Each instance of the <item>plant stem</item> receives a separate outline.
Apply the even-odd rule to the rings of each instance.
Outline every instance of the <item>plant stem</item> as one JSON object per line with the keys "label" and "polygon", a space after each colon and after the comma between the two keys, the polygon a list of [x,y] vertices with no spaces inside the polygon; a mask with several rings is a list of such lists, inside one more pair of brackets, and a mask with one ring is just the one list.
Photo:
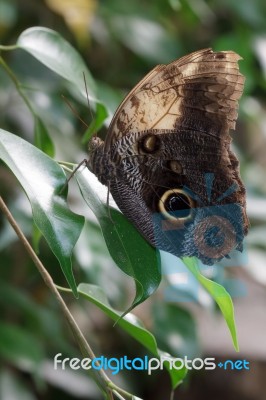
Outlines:
{"label": "plant stem", "polygon": [[119,397],[119,399],[132,400],[133,397],[132,394],[129,393],[117,386],[110,381],[109,386],[113,393],[116,394],[117,397]]}
{"label": "plant stem", "polygon": [[24,94],[21,88],[21,84],[20,83],[13,72],[6,63],[2,57],[0,57],[0,65],[2,65],[5,70],[14,84],[19,94],[24,101],[26,105],[34,117],[36,117],[36,114],[30,102],[26,96]]}
{"label": "plant stem", "polygon": [[[16,222],[0,195],[0,208],[13,228],[41,275],[44,281],[48,287],[54,295],[61,309],[69,324],[73,334],[80,348],[81,352],[83,356],[89,356],[92,360],[96,357],[93,352],[76,322],[69,310],[67,306],[56,287],[54,283],[52,278],[43,265],[39,259],[25,236]],[[96,382],[102,390],[106,393],[110,390],[111,384],[110,386],[111,381],[108,377],[103,370],[95,371],[97,370],[91,370],[95,378]]]}
{"label": "plant stem", "polygon": [[6,46],[0,45],[0,50],[8,51],[13,50],[15,50],[19,48],[17,45],[12,45]]}

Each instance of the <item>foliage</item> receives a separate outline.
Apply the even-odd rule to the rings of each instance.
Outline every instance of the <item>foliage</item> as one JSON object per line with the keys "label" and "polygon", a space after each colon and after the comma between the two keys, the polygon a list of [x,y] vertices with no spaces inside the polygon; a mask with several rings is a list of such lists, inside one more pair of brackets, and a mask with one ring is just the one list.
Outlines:
{"label": "foliage", "polygon": [[[265,47],[264,24],[266,12],[264,1],[234,3],[230,2],[176,0],[148,2],[137,1],[129,3],[118,0],[112,2],[98,3],[90,1],[91,7],[86,9],[89,26],[78,29],[69,23],[59,0],[56,9],[47,3],[39,3],[32,8],[27,0],[22,5],[5,1],[0,2],[0,32],[2,48],[0,66],[0,106],[4,111],[0,113],[1,139],[1,157],[18,179],[30,200],[36,229],[32,224],[29,210],[23,194],[3,164],[0,172],[1,190],[18,222],[33,244],[57,284],[66,286],[51,250],[55,253],[71,289],[77,294],[70,262],[71,253],[83,224],[83,219],[78,214],[86,214],[87,225],[74,251],[73,264],[76,281],[103,286],[115,308],[126,309],[138,304],[151,295],[158,286],[161,278],[156,252],[132,231],[125,247],[121,246],[128,230],[133,229],[121,215],[111,209],[111,220],[104,205],[106,193],[98,200],[98,189],[91,188],[85,172],[78,171],[77,180],[84,198],[90,205],[99,220],[109,250],[119,267],[135,279],[136,290],[135,299],[129,301],[128,295],[131,284],[113,265],[100,234],[100,229],[77,193],[77,186],[71,182],[69,199],[71,212],[66,203],[66,190],[60,193],[66,178],[59,164],[50,158],[78,162],[84,158],[80,143],[85,143],[96,128],[103,136],[111,116],[125,93],[156,63],[165,63],[193,50],[210,46],[217,50],[233,49],[242,55],[241,71],[247,76],[245,94],[241,103],[240,120],[241,134],[236,142],[243,166],[242,174],[251,196],[250,216],[253,223],[249,244],[253,251],[262,254],[265,250],[265,242],[257,240],[259,228],[265,235],[265,224],[252,202],[262,201],[266,190],[263,173],[264,161],[248,152],[251,131],[256,130],[256,146],[261,147],[265,82],[265,66],[263,52]],[[7,223],[3,219],[0,240],[1,262],[1,291],[0,310],[4,323],[0,330],[1,341],[0,352],[6,363],[33,376],[32,385],[50,398],[57,397],[53,387],[60,384],[50,381],[40,369],[36,377],[36,367],[41,365],[41,360],[50,359],[60,350],[68,356],[76,356],[77,351],[64,327],[64,321],[58,315],[57,308]],[[99,354],[104,347],[113,357],[121,342],[124,352],[128,352],[128,342],[136,349],[132,354],[160,351],[155,341],[151,350],[149,339],[141,341],[143,332],[133,325],[125,327],[122,319],[114,329],[105,321],[101,327],[102,341],[98,336],[97,329],[89,324],[99,313],[93,306],[79,299],[79,311],[86,320],[85,325]],[[183,309],[160,301],[160,315],[175,315],[176,321],[164,320],[164,326],[155,311],[150,330],[159,340],[160,348],[170,350],[173,356],[184,354],[188,341],[194,344],[194,356],[199,352],[193,317]],[[27,398],[35,398],[33,392],[22,377],[17,377],[12,370],[3,370],[0,378],[4,385],[1,394],[8,398],[11,386],[20,388]],[[156,381],[143,376],[143,385],[131,374],[133,393],[140,392],[145,383],[150,386],[150,398],[157,399]],[[61,98],[63,92],[74,105],[81,118],[90,124],[82,138],[82,124],[65,107]],[[173,327],[181,335],[183,345],[171,346],[170,339]],[[236,347],[236,336],[231,307],[225,311]],[[82,73],[85,73],[93,119],[89,116]],[[100,398],[91,380],[86,378],[91,399]],[[173,388],[183,379],[185,372],[171,376]],[[118,337],[114,351],[106,338],[115,337],[114,331]],[[201,283],[209,281],[203,276],[199,277],[196,266],[190,266]],[[112,318],[113,307],[98,304]],[[121,328],[130,333],[142,346],[122,333]],[[137,263],[133,251],[142,245],[144,250],[139,252]],[[24,30],[35,25],[43,25],[45,28]],[[64,378],[64,391],[72,393]],[[82,284],[77,289],[86,293],[87,287]],[[144,321],[152,316],[149,311],[143,317]],[[96,304],[96,293],[89,300]],[[187,286],[187,293],[191,296],[192,288]],[[79,2],[75,2],[74,7],[77,13]],[[113,241],[113,235],[118,235],[118,242]],[[160,298],[160,290],[152,298]],[[77,378],[82,382],[83,377],[80,373]],[[69,379],[75,382],[74,373]],[[177,298],[179,288],[174,288]],[[130,387],[126,380],[122,385]],[[44,382],[50,383],[45,390]],[[152,336],[147,329],[147,338]],[[55,29],[59,35],[47,28]],[[246,131],[241,125],[245,121]],[[41,239],[41,233],[48,243]],[[68,42],[74,43],[75,50]]]}

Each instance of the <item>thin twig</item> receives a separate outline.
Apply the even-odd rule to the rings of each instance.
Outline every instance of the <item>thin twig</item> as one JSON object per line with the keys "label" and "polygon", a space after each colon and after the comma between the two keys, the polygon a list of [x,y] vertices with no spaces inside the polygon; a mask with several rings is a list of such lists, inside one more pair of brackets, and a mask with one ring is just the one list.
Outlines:
{"label": "thin twig", "polygon": [[8,46],[0,45],[0,50],[5,51],[15,50],[19,48],[17,45],[10,45]]}
{"label": "thin twig", "polygon": [[[79,345],[81,352],[84,356],[89,356],[92,360],[96,357],[93,352],[76,322],[69,310],[67,306],[56,287],[54,283],[52,278],[43,265],[39,259],[28,241],[13,217],[0,195],[0,208],[13,228],[41,275],[44,281],[48,287],[55,296],[61,308],[63,313],[67,320],[71,328],[73,334],[76,340]],[[91,370],[99,387],[106,393],[110,388],[110,380],[103,370]]]}
{"label": "thin twig", "polygon": [[13,82],[19,94],[24,101],[26,105],[34,117],[36,117],[36,114],[30,102],[26,96],[24,94],[22,90],[22,87],[20,83],[13,72],[6,63],[2,57],[0,57],[0,63],[3,67]]}

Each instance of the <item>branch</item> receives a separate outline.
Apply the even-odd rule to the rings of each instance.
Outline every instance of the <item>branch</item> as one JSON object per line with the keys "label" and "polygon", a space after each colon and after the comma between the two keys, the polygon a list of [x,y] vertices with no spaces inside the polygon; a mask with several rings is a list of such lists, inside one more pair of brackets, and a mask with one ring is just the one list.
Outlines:
{"label": "branch", "polygon": [[[73,334],[80,348],[81,352],[83,356],[89,356],[92,360],[96,357],[93,352],[76,322],[69,310],[67,306],[56,287],[50,274],[49,274],[40,260],[37,256],[27,239],[17,224],[9,210],[0,195],[0,208],[13,228],[17,235],[19,239],[25,248],[41,275],[44,281],[50,290],[54,295],[63,313],[69,324]],[[109,391],[111,380],[107,376],[103,370],[91,370],[91,371],[95,378],[95,380],[99,387],[106,393]]]}

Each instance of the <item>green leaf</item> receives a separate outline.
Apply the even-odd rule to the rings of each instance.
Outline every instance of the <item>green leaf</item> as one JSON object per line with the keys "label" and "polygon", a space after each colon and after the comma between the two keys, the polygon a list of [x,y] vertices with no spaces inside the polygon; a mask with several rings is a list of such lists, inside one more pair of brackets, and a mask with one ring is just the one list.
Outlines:
{"label": "green leaf", "polygon": [[[156,341],[152,334],[144,328],[140,320],[132,314],[129,314],[121,318],[121,313],[110,306],[105,294],[100,287],[82,283],[78,287],[78,292],[85,298],[97,306],[108,316],[113,320],[116,321],[119,326],[148,350],[157,357],[166,356],[169,358],[173,358],[167,353],[167,354],[158,349]],[[187,372],[185,368],[178,370],[174,369],[170,369],[168,363],[165,364],[171,379],[173,389],[177,387],[183,380]]]}
{"label": "green leaf", "polygon": [[106,109],[101,103],[97,103],[96,108],[96,113],[94,118],[90,125],[87,129],[83,136],[82,141],[83,144],[89,141],[92,135],[96,133],[101,127],[103,124],[104,120],[108,117],[108,113]]}
{"label": "green leaf", "polygon": [[128,48],[142,58],[147,60],[151,60],[155,63],[159,63],[163,60],[170,62],[177,55],[179,48],[179,42],[171,37],[168,30],[163,27],[163,25],[148,18],[139,16],[129,16],[117,14],[115,18],[112,18],[112,30],[118,39]]}
{"label": "green leaf", "polygon": [[121,270],[130,276],[134,278],[136,287],[136,293],[134,301],[128,311],[148,298],[157,288],[161,280],[161,276],[159,254],[140,234],[134,226],[118,211],[110,207],[109,210],[105,203],[103,203],[98,195],[89,182],[93,176],[86,167],[78,171],[75,175],[77,180],[83,197],[99,221],[100,226],[109,251],[113,259]]}
{"label": "green leaf", "polygon": [[55,151],[53,143],[50,137],[47,129],[45,125],[41,119],[39,117],[35,116],[35,123],[34,127],[35,137],[35,146],[51,157],[53,157],[55,153]]}
{"label": "green leaf", "polygon": [[196,278],[208,292],[216,302],[220,309],[223,315],[228,327],[231,334],[232,340],[236,351],[239,351],[239,347],[238,343],[236,327],[234,315],[234,308],[233,303],[231,297],[224,287],[219,284],[208,279],[201,274],[199,268],[197,259],[193,257],[184,257],[183,261],[187,267],[193,274]]}
{"label": "green leaf", "polygon": [[17,136],[0,129],[0,157],[8,166],[19,181],[27,195],[31,204],[34,222],[42,233],[51,249],[59,261],[64,274],[75,296],[77,296],[77,291],[75,281],[72,270],[71,259],[72,250],[81,232],[84,222],[84,218],[72,212],[68,207],[66,200],[66,189],[61,195],[60,192],[65,184],[65,175],[61,167],[54,161],[35,147]]}
{"label": "green leaf", "polygon": [[[0,399],[9,399],[32,400],[36,400],[36,398],[32,392],[31,389],[24,380],[23,374],[18,374],[16,370],[12,370],[9,368],[1,369],[0,374]],[[1,4],[0,7],[1,9]]]}
{"label": "green leaf", "polygon": [[175,355],[178,354],[179,357],[186,357],[192,359],[198,355],[200,351],[197,337],[195,320],[190,312],[184,308],[182,308],[177,304],[166,303],[159,300],[152,305],[153,327],[154,332],[160,347],[164,348],[168,352]]}
{"label": "green leaf", "polygon": [[41,347],[39,343],[32,334],[28,332],[17,326],[1,322],[0,329],[0,356],[18,366],[21,363],[29,362],[35,364],[36,364],[42,360],[44,355]]}
{"label": "green leaf", "polygon": [[96,101],[96,85],[84,61],[77,51],[64,39],[55,31],[44,27],[33,27],[24,31],[19,37],[17,42],[17,46],[26,51],[50,69],[75,85],[79,92],[81,92],[86,98],[86,95],[83,74],[85,75],[86,82],[88,89],[88,95],[91,100]]}

